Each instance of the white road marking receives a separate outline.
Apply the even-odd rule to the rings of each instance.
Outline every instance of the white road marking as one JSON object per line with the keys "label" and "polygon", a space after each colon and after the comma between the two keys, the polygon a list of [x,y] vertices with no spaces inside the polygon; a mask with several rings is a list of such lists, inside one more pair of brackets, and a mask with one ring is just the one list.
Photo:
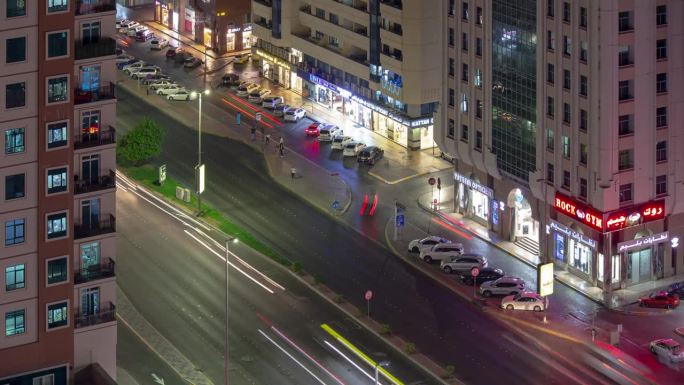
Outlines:
{"label": "white road marking", "polygon": [[264,332],[260,329],[257,329],[259,332],[261,334],[270,342],[278,348],[284,353],[291,359],[295,362],[308,373],[320,383],[324,385],[328,385],[318,377],[299,361],[288,352],[276,342],[272,339]]}

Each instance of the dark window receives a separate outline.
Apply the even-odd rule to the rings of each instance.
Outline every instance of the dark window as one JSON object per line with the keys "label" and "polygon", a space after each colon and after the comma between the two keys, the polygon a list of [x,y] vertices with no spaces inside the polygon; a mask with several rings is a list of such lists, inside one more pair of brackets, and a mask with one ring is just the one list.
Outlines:
{"label": "dark window", "polygon": [[552,51],[555,50],[555,34],[553,31],[547,30],[547,49]]}
{"label": "dark window", "polygon": [[571,72],[568,70],[563,70],[563,88],[569,90],[571,87]]}
{"label": "dark window", "polygon": [[554,183],[554,176],[555,174],[554,169],[554,165],[550,163],[547,163],[547,181],[551,183]]}
{"label": "dark window", "polygon": [[5,268],[5,279],[6,291],[11,291],[23,288],[25,287],[25,264],[17,264],[19,265],[9,266]]}
{"label": "dark window", "polygon": [[667,107],[658,107],[656,110],[656,127],[660,128],[665,127],[668,125],[667,111]]}
{"label": "dark window", "polygon": [[619,116],[619,136],[631,135],[634,132],[633,127],[633,115],[629,114],[625,115]]}
{"label": "dark window", "polygon": [[455,5],[455,0],[449,0],[449,5],[448,12],[449,16],[454,16],[456,12]]}
{"label": "dark window", "polygon": [[23,153],[25,150],[25,128],[13,128],[5,130],[5,154],[7,155],[19,153]]}
{"label": "dark window", "polygon": [[481,119],[483,114],[483,102],[480,100],[476,100],[476,118],[477,118]]}
{"label": "dark window", "polygon": [[461,80],[465,82],[468,82],[469,80],[469,68],[468,64],[462,63],[462,73]]}
{"label": "dark window", "polygon": [[634,165],[634,159],[633,150],[631,149],[625,149],[627,150],[623,150],[619,151],[619,166],[618,164],[619,171],[630,170],[628,169],[633,169]]}
{"label": "dark window", "polygon": [[579,127],[581,131],[585,131],[586,132],[588,128],[588,113],[585,109],[580,109],[580,120]]}
{"label": "dark window", "polygon": [[546,79],[548,83],[553,84],[555,81],[555,68],[554,64],[548,63],[547,64],[547,77]]}
{"label": "dark window", "polygon": [[449,76],[454,76],[455,68],[454,69],[455,65],[454,60],[453,58],[449,58],[448,61],[448,72]]}
{"label": "dark window", "polygon": [[9,200],[21,198],[25,197],[25,174],[17,174],[13,175],[9,175],[5,176],[5,200]]}
{"label": "dark window", "polygon": [[25,98],[25,94],[26,90],[24,81],[20,83],[14,83],[6,85],[6,109],[24,107],[26,102]]}
{"label": "dark window", "polygon": [[465,142],[468,142],[469,138],[469,128],[468,126],[464,124],[461,129],[461,137],[460,139]]}
{"label": "dark window", "polygon": [[482,132],[480,131],[476,131],[476,138],[475,149],[481,151],[482,149]]}
{"label": "dark window", "polygon": [[618,28],[619,32],[633,31],[633,21],[632,12],[626,11],[622,12],[619,12],[618,17]]}
{"label": "dark window", "polygon": [[656,145],[656,161],[658,162],[662,162],[667,161],[668,156],[667,155],[667,141],[658,141]]}
{"label": "dark window", "polygon": [[668,58],[667,57],[667,40],[665,39],[660,39],[656,41],[656,58],[659,60]]}
{"label": "dark window", "polygon": [[329,16],[329,21],[334,24],[338,25],[339,23],[339,19],[337,15],[332,13],[330,13]]}
{"label": "dark window", "polygon": [[570,124],[571,122],[571,108],[570,104],[567,103],[563,103],[563,122]]}
{"label": "dark window", "polygon": [[67,145],[67,122],[60,122],[60,123],[47,124],[47,148],[55,148],[65,146]]}
{"label": "dark window", "polygon": [[454,139],[455,127],[455,123],[453,119],[449,119],[448,124],[448,128],[447,137]]}
{"label": "dark window", "polygon": [[47,215],[47,238],[50,239],[56,238],[63,237],[67,235],[67,213],[58,213],[58,214]]}
{"label": "dark window", "polygon": [[98,22],[82,23],[82,41],[84,45],[87,44],[98,43],[100,40],[100,36],[101,24],[98,20]]}
{"label": "dark window", "polygon": [[478,37],[476,39],[476,56],[482,56],[482,39]]}
{"label": "dark window", "polygon": [[478,25],[482,25],[483,23],[483,11],[481,7],[476,7],[476,24]]}
{"label": "dark window", "polygon": [[48,305],[48,329],[64,326],[68,324],[68,303],[66,301],[55,304]]}
{"label": "dark window", "polygon": [[563,172],[563,187],[569,190],[571,185],[571,175],[569,171],[565,170]]}
{"label": "dark window", "polygon": [[587,8],[583,7],[580,7],[580,15],[579,26],[586,29],[588,25],[588,17]]}
{"label": "dark window", "polygon": [[656,89],[657,93],[664,93],[668,91],[667,82],[667,73],[659,73],[657,74],[656,83]]}
{"label": "dark window", "polygon": [[469,19],[469,5],[468,3],[464,1],[462,4],[462,18],[464,21],[468,21]]}
{"label": "dark window", "polygon": [[7,336],[11,336],[25,333],[25,309],[20,310],[12,311],[5,313],[5,325],[6,329],[5,334]]}
{"label": "dark window", "polygon": [[658,26],[667,25],[667,6],[665,5],[660,5],[656,7],[656,23]]}
{"label": "dark window", "polygon": [[455,105],[455,94],[453,89],[449,89],[448,98],[448,102],[449,106],[454,107]]}
{"label": "dark window", "polygon": [[47,56],[50,58],[64,56],[68,55],[68,32],[64,31],[63,32],[49,33],[47,38],[48,52]]}
{"label": "dark window", "polygon": [[587,180],[584,178],[580,178],[580,189],[579,193],[581,198],[586,199],[587,197]]}
{"label": "dark window", "polygon": [[68,277],[67,264],[67,258],[67,257],[50,260],[47,263],[47,284],[53,284],[67,281]]}
{"label": "dark window", "polygon": [[629,100],[633,98],[632,87],[632,81],[628,80],[624,80],[626,81],[620,81],[619,84],[619,99],[620,101]]}
{"label": "dark window", "polygon": [[581,41],[580,44],[580,61],[586,63],[588,59],[588,43],[585,41]]}
{"label": "dark window", "polygon": [[571,38],[565,35],[563,37],[563,54],[567,56],[570,56],[572,51],[572,42]]}
{"label": "dark window", "polygon": [[620,203],[624,203],[631,202],[633,198],[632,197],[632,185],[631,183],[629,184],[624,184],[619,186],[619,201]]}
{"label": "dark window", "polygon": [[555,13],[555,0],[547,0],[547,16],[550,17],[554,17]]}
{"label": "dark window", "polygon": [[66,168],[48,169],[47,176],[47,190],[48,194],[66,191],[68,186],[67,185],[68,181]]}
{"label": "dark window", "polygon": [[584,143],[580,143],[580,152],[579,157],[580,162],[582,165],[586,165],[588,161],[588,154],[587,145]]}
{"label": "dark window", "polygon": [[660,175],[656,177],[656,195],[666,195],[667,193],[667,175]]}
{"label": "dark window", "polygon": [[454,30],[453,28],[449,28],[448,37],[448,42],[449,46],[454,46]]}
{"label": "dark window", "polygon": [[66,11],[68,8],[68,0],[48,0],[48,7],[47,12],[49,13]]}
{"label": "dark window", "polygon": [[7,0],[6,3],[7,5],[6,10],[6,14],[8,18],[14,17],[25,16],[26,14],[26,0]]}
{"label": "dark window", "polygon": [[567,2],[563,2],[563,21],[566,22],[570,22],[571,20],[571,7],[569,3]]}
{"label": "dark window", "polygon": [[468,42],[468,36],[466,32],[462,33],[462,45],[461,47],[463,51],[468,51],[469,47]]}
{"label": "dark window", "polygon": [[68,100],[68,79],[66,75],[62,77],[48,79],[47,90],[48,103],[64,102]]}
{"label": "dark window", "polygon": [[553,129],[550,128],[546,130],[546,146],[548,150],[553,151],[555,147],[555,137]]}
{"label": "dark window", "polygon": [[26,60],[26,37],[18,37],[14,38],[6,39],[6,63],[22,62]]}
{"label": "dark window", "polygon": [[5,244],[6,246],[23,243],[25,240],[25,219],[16,219],[5,222]]}
{"label": "dark window", "polygon": [[623,45],[618,47],[618,62],[619,66],[623,66],[632,65],[633,63],[633,59],[631,51],[631,47],[628,45]]}
{"label": "dark window", "polygon": [[547,97],[547,116],[553,118],[555,114],[554,107],[554,98],[552,97]]}
{"label": "dark window", "polygon": [[579,92],[581,96],[585,96],[585,98],[588,94],[588,78],[585,76],[581,75],[580,78],[580,90]]}

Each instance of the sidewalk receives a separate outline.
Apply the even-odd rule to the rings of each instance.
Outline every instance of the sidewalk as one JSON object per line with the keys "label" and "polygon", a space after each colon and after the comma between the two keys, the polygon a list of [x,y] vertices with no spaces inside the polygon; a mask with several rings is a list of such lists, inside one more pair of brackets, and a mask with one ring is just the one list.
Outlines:
{"label": "sidewalk", "polygon": [[[646,296],[655,291],[667,288],[670,284],[681,281],[681,277],[672,277],[633,286],[627,289],[616,290],[609,295],[599,288],[561,268],[554,267],[554,274],[556,280],[573,289],[595,302],[605,306],[611,310],[637,315],[654,315],[665,314],[662,310],[658,309],[639,308],[635,305],[641,297]],[[428,193],[419,197],[418,202],[419,206],[426,211],[432,212],[444,220],[458,227],[464,228],[485,241],[497,247],[535,269],[540,262],[539,256],[522,249],[513,242],[503,239],[497,234],[489,230],[480,224],[455,212],[453,198],[454,186],[448,186],[441,189],[441,201],[438,205],[439,210],[435,212],[431,209],[432,194]]]}

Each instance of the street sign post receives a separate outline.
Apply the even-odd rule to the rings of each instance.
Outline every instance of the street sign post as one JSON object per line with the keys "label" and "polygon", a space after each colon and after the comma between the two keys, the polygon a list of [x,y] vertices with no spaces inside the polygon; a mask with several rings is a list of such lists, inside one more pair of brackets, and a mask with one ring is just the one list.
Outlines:
{"label": "street sign post", "polygon": [[260,112],[256,112],[255,115],[255,119],[258,123],[259,122],[262,120],[262,113]]}
{"label": "street sign post", "polygon": [[400,229],[404,227],[405,223],[405,217],[404,213],[406,209],[404,205],[400,203],[395,200],[395,211],[394,216],[395,220],[393,238],[396,242],[398,238],[398,233]]}
{"label": "street sign post", "polygon": [[371,300],[373,296],[373,292],[371,290],[367,290],[365,293],[364,298],[366,299],[367,303],[367,313],[369,319],[370,317],[370,300]]}
{"label": "street sign post", "polygon": [[479,275],[480,271],[478,267],[473,267],[471,270],[471,275],[473,278],[473,298],[476,298],[476,277]]}
{"label": "street sign post", "polygon": [[241,113],[239,112],[237,112],[236,117],[236,121],[237,125],[240,125],[241,123]]}
{"label": "street sign post", "polygon": [[340,206],[340,205],[339,201],[336,200],[332,202],[332,207],[334,210],[338,210]]}

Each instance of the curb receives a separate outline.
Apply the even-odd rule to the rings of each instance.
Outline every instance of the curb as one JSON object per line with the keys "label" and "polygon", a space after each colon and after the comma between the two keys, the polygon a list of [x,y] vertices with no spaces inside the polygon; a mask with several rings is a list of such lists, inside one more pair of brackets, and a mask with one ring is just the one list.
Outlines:
{"label": "curb", "polygon": [[390,185],[394,185],[414,178],[430,174],[434,171],[427,171],[419,173],[416,173],[396,180],[390,181],[376,174],[369,170],[368,175],[369,175],[381,181],[386,184]]}

